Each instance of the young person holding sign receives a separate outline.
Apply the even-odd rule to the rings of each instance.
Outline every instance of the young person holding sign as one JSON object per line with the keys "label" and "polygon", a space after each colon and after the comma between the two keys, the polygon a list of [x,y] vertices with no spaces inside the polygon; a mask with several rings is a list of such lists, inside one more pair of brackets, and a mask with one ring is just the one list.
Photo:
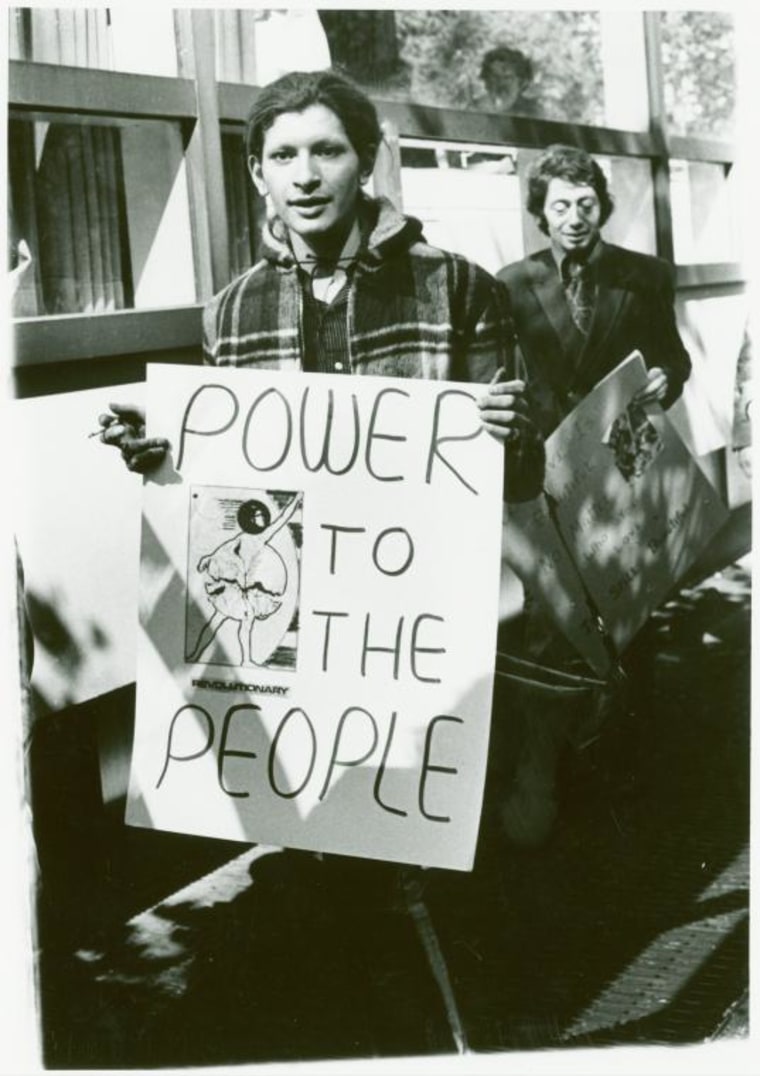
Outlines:
{"label": "young person holding sign", "polygon": [[[503,289],[481,268],[456,255],[425,244],[420,223],[399,213],[386,198],[369,199],[361,189],[371,176],[382,135],[374,105],[358,88],[337,73],[329,71],[287,74],[260,91],[247,121],[246,144],[250,172],[258,193],[269,200],[270,216],[265,232],[262,259],[210,301],[204,313],[204,361],[217,365],[452,380],[488,385],[479,402],[484,427],[505,444],[505,493],[508,499],[527,500],[540,492],[543,473],[543,443],[528,413],[524,381],[518,378],[513,343],[514,333]],[[120,448],[128,467],[143,474],[159,464],[169,445],[163,438],[145,439],[143,417],[138,409],[114,404],[111,413],[101,416],[102,440]]]}
{"label": "young person holding sign", "polygon": [[[524,501],[537,496],[543,485],[544,443],[529,414],[524,381],[518,376],[513,329],[505,289],[484,270],[457,255],[431,247],[423,240],[420,222],[400,214],[385,198],[368,198],[362,188],[371,175],[382,134],[373,103],[348,80],[330,71],[288,74],[260,91],[249,116],[246,137],[249,170],[257,190],[270,204],[261,260],[215,296],[204,310],[204,357],[207,364],[279,371],[367,375],[466,382],[485,386],[478,402],[483,427],[504,445],[504,498]],[[165,438],[145,438],[143,415],[136,408],[114,404],[110,413],[101,416],[102,440],[119,448],[129,469],[144,474],[159,465],[170,445]]]}

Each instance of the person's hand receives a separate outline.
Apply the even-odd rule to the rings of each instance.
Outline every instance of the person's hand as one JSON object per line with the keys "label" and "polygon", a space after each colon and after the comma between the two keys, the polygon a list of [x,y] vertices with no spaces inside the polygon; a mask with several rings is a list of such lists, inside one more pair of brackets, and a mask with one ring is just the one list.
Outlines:
{"label": "person's hand", "polygon": [[101,427],[100,440],[104,443],[119,449],[128,469],[140,473],[147,473],[159,466],[170,446],[169,441],[165,438],[145,438],[145,411],[137,405],[109,403],[110,411],[100,415],[98,421]]}
{"label": "person's hand", "polygon": [[661,401],[665,398],[668,390],[668,377],[666,371],[659,367],[652,367],[647,372],[647,384],[635,394],[632,402],[636,404],[643,405]]}
{"label": "person's hand", "polygon": [[[483,427],[503,444],[516,443],[522,438],[535,436],[537,433],[535,425],[531,418],[525,382],[521,380],[499,381],[495,379],[488,385],[486,393],[477,400]],[[503,376],[504,370],[498,370],[496,377]]]}

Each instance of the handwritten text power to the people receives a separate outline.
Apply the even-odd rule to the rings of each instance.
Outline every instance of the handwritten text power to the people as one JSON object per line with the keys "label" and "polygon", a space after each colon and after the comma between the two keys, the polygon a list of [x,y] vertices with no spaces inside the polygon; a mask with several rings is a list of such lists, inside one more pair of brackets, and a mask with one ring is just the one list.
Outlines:
{"label": "handwritten text power to the people", "polygon": [[[503,504],[503,445],[484,430],[477,402],[483,387],[452,382],[237,369],[206,369],[160,366],[149,368],[147,412],[151,430],[170,438],[172,455],[144,492],[143,609],[129,823],[188,832],[464,870],[472,867],[485,777],[493,683]],[[202,653],[195,646],[200,627],[218,630]],[[269,524],[241,511],[247,504],[269,514]],[[280,623],[278,602],[289,611]]]}

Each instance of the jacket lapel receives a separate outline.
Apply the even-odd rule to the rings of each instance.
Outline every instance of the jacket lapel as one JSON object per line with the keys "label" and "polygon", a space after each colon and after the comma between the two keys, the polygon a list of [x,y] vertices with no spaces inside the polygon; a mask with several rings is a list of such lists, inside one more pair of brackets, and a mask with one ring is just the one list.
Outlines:
{"label": "jacket lapel", "polygon": [[530,264],[530,283],[545,316],[557,337],[558,351],[562,354],[565,363],[575,364],[579,352],[583,346],[583,338],[573,320],[560,282],[556,265],[550,251],[545,249]]}

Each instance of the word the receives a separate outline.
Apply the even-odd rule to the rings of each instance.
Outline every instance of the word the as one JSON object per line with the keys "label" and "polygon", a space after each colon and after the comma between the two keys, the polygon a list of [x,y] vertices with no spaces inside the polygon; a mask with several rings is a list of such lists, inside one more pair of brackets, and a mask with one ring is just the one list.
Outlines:
{"label": "word the", "polygon": [[[402,662],[402,654],[408,653],[409,670],[415,680],[428,683],[441,683],[440,677],[423,674],[418,667],[419,654],[445,656],[446,648],[442,646],[424,646],[420,640],[420,634],[429,622],[445,623],[443,617],[430,613],[419,613],[412,622],[411,629],[406,627],[407,618],[403,616],[397,618],[392,637],[382,639],[372,629],[372,613],[366,613],[363,618],[364,622],[361,642],[358,648],[359,669],[362,677],[368,676],[369,659],[374,655],[388,655],[391,659],[390,669],[387,661],[380,661],[379,673],[386,678],[389,673],[398,681]],[[327,673],[331,666],[331,655],[335,652],[338,664],[343,671],[350,654],[356,652],[354,618],[348,612],[337,610],[313,610],[311,616],[323,618],[322,654],[321,671]],[[334,641],[332,629],[334,620],[341,625],[340,638],[333,651],[332,645]],[[378,659],[374,658],[374,670],[378,669]]]}

